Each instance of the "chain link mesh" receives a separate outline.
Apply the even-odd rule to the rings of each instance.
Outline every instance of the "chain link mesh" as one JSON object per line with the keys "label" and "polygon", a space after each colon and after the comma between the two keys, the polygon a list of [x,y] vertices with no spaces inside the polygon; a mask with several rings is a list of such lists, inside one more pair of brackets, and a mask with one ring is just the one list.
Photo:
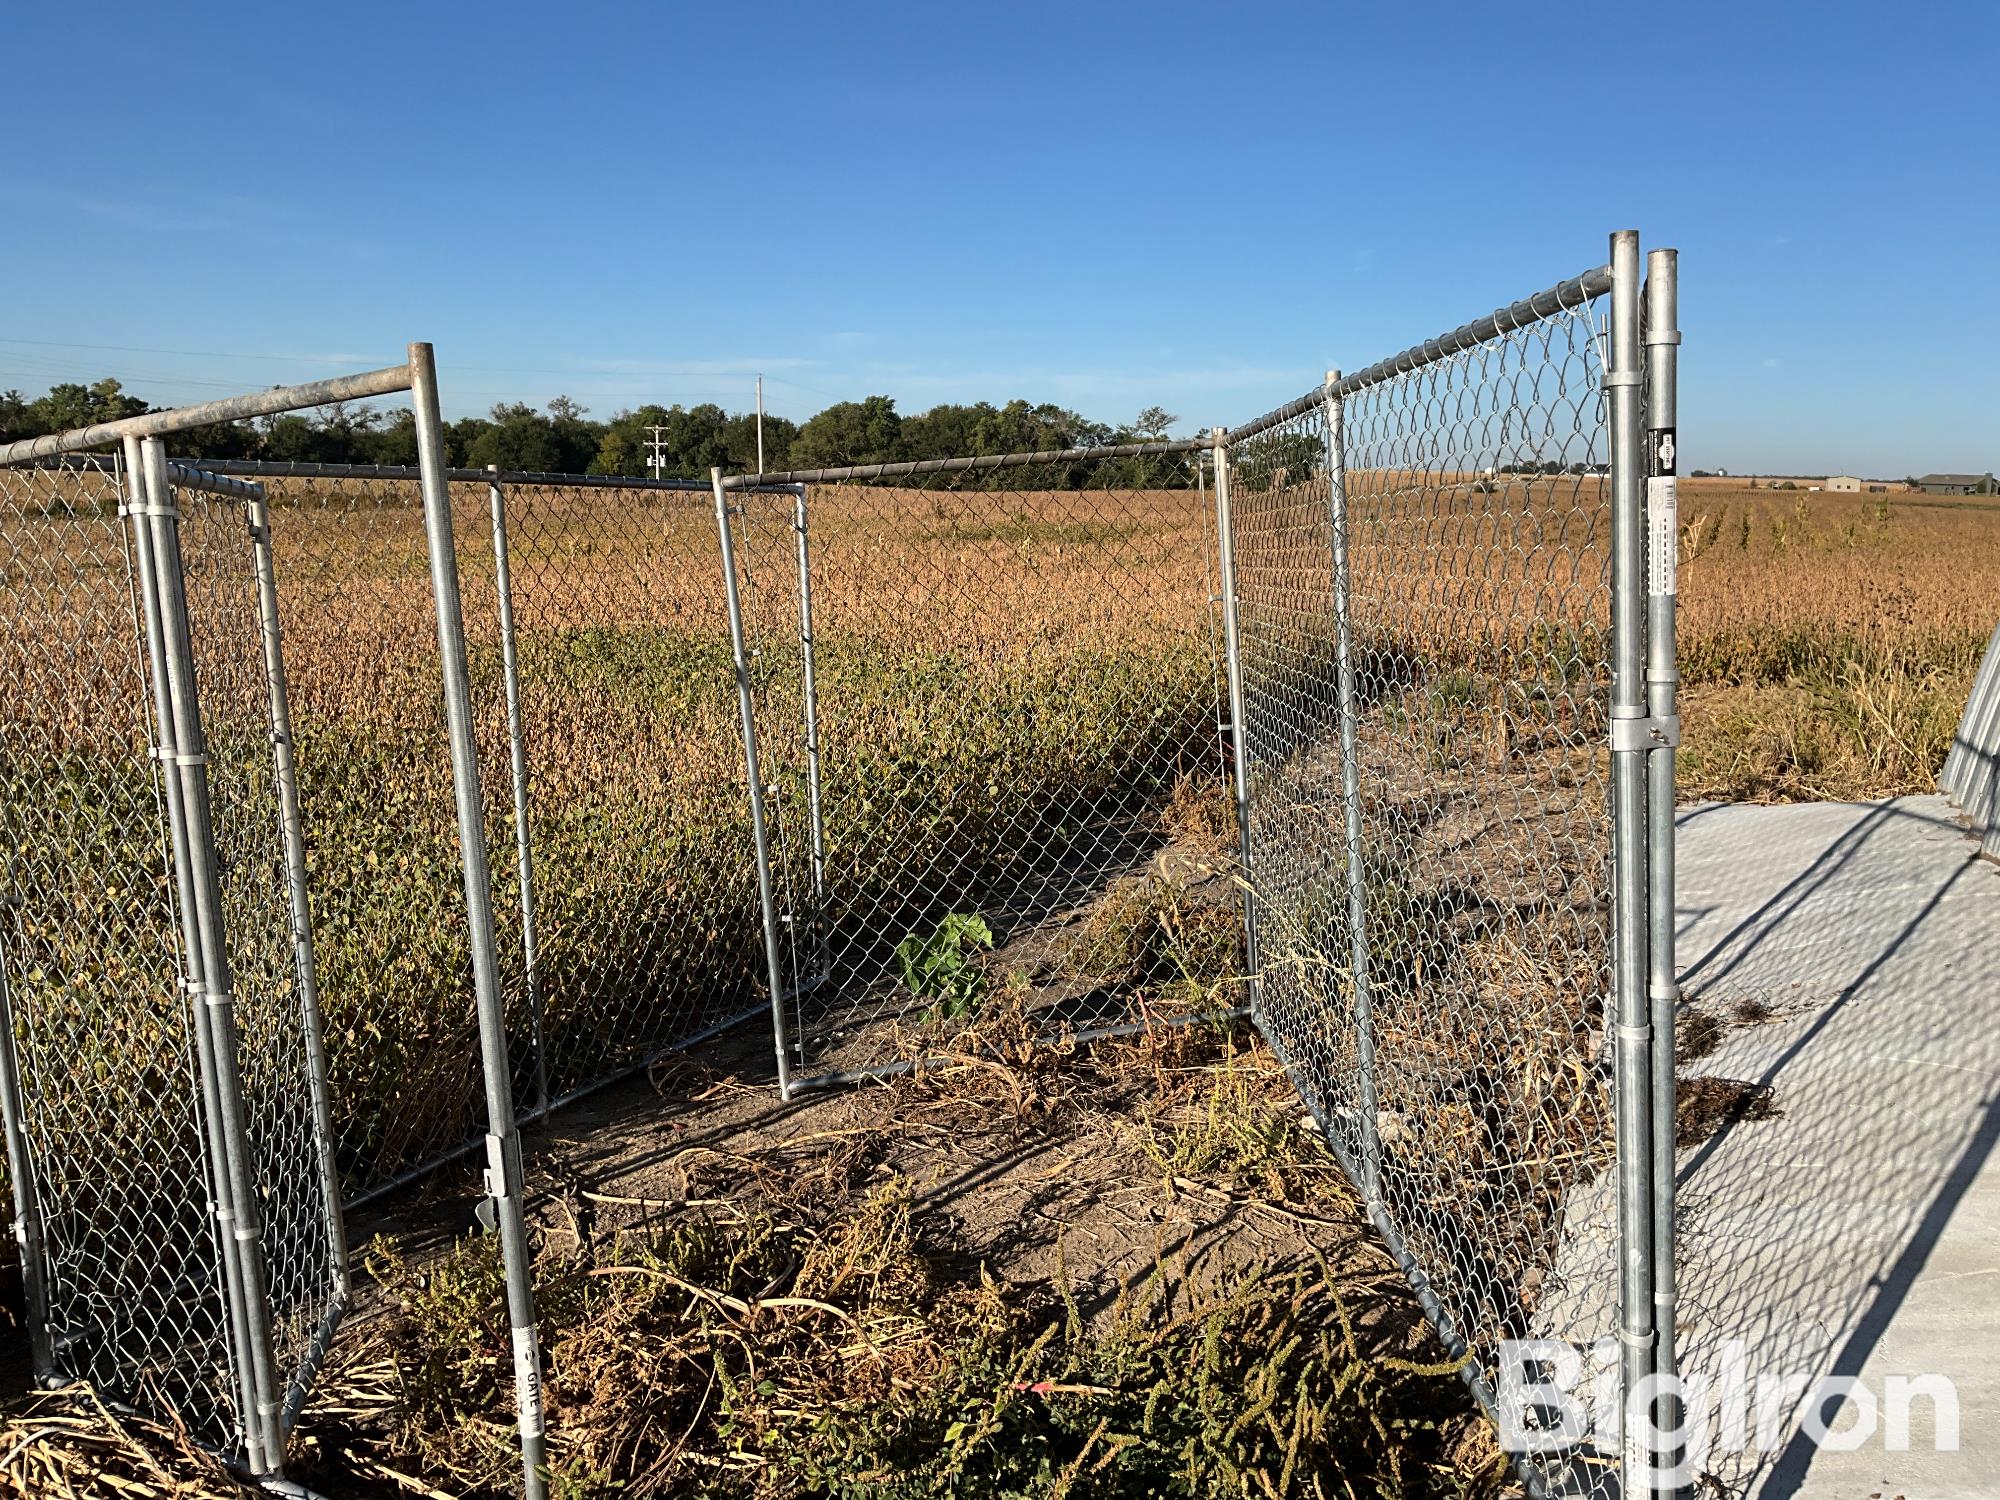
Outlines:
{"label": "chain link mesh", "polygon": [[1257,1017],[1356,1180],[1439,1326],[1490,1405],[1502,1340],[1554,1334],[1586,1345],[1614,1327],[1603,1294],[1612,1252],[1600,1237],[1598,1261],[1557,1269],[1567,1217],[1596,1192],[1592,1215],[1608,1220],[1611,1200],[1597,1189],[1614,1156],[1608,1074],[1599,1061],[1610,979],[1608,905],[1609,504],[1599,351],[1589,304],[1580,299],[1552,315],[1302,412],[1231,446],[1229,480],[1250,799],[1250,887],[1259,972]]}
{"label": "chain link mesh", "polygon": [[[510,474],[495,485],[460,475],[450,492],[516,1102],[522,1112],[590,1087],[764,1005],[756,891],[712,502],[708,488],[627,487]],[[364,1193],[434,1164],[476,1137],[483,1121],[476,1033],[464,990],[469,962],[421,497],[415,474],[287,473],[234,463],[267,487],[314,896],[314,923],[340,1161],[349,1193]],[[519,845],[513,737],[519,727],[534,938],[531,962]],[[511,622],[516,697],[510,709],[504,629]]]}
{"label": "chain link mesh", "polygon": [[109,467],[84,461],[50,469],[0,469],[0,675],[11,687],[0,701],[0,857],[6,861],[0,896],[0,976],[12,1006],[32,1193],[52,1366],[111,1395],[177,1411],[191,1431],[217,1439],[234,1428],[237,1384],[212,1202],[192,1018],[179,964],[179,903],[158,769],[148,651],[121,478]]}
{"label": "chain link mesh", "polygon": [[[729,636],[725,623],[714,508],[709,488],[618,488],[510,479],[502,487],[528,791],[537,943],[536,970],[549,1092],[558,1097],[644,1062],[661,1051],[763,1007],[761,938]],[[482,742],[491,716],[482,700]],[[491,726],[505,746],[505,720]]]}
{"label": "chain link mesh", "polygon": [[[798,1064],[821,1076],[905,1065],[945,1045],[953,1027],[1006,986],[1052,1030],[1122,1023],[1162,995],[1159,908],[1199,882],[1212,897],[1204,938],[1235,946],[1237,924],[1227,875],[1229,802],[1217,740],[1211,511],[1192,460],[1181,450],[811,485],[804,495],[731,491],[744,604]],[[801,579],[810,589],[811,629],[803,627]],[[808,638],[815,692],[805,693]]]}
{"label": "chain link mesh", "polygon": [[322,1097],[307,1043],[303,966],[288,881],[270,675],[250,513],[242,497],[212,494],[184,481],[175,486],[190,644],[206,742],[213,828],[238,1038],[238,1055],[263,1238],[274,1366],[288,1387],[303,1387],[317,1363],[344,1298],[346,1251],[326,1169],[332,1148],[316,1103]]}
{"label": "chain link mesh", "polygon": [[[295,478],[259,475],[266,492],[313,904],[314,937],[338,1159],[350,1195],[378,1187],[467,1145],[482,1129],[483,1103],[476,1025],[469,998],[470,955],[421,492],[412,479]],[[477,704],[497,703],[497,632],[485,490],[460,485],[452,500]],[[502,797],[488,845],[509,841],[504,753],[480,758],[488,805]],[[519,911],[509,862],[493,862],[496,914]],[[517,929],[500,951],[510,997],[523,991]]]}

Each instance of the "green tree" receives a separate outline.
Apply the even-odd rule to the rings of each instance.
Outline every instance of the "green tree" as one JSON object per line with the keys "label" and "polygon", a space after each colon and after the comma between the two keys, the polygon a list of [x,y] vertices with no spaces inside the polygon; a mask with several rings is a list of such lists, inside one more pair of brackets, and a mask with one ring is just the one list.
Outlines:
{"label": "green tree", "polygon": [[1163,441],[1169,436],[1171,428],[1181,420],[1180,416],[1169,412],[1157,405],[1152,405],[1141,411],[1133,421],[1133,431],[1142,439],[1148,441]]}
{"label": "green tree", "polygon": [[795,467],[825,467],[896,462],[907,457],[902,431],[903,423],[890,396],[872,395],[859,402],[840,402],[828,407],[807,421],[800,429],[791,447],[791,461]]}
{"label": "green tree", "polygon": [[25,404],[10,420],[22,426],[21,436],[39,435],[58,432],[139,415],[151,409],[146,402],[124,394],[120,382],[114,378],[105,378],[88,385],[70,382],[54,384],[43,397]]}
{"label": "green tree", "polygon": [[496,466],[502,469],[536,472],[559,472],[562,447],[554,423],[526,403],[501,403],[492,408],[490,422],[471,439],[464,466],[478,468]]}

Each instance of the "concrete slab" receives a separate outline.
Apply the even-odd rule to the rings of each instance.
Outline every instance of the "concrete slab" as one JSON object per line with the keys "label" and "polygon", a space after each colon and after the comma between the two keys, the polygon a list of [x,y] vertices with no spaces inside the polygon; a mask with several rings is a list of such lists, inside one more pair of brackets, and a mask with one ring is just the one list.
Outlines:
{"label": "concrete slab", "polygon": [[[1689,1003],[1732,1023],[1719,1050],[1686,1071],[1769,1085],[1779,1117],[1731,1124],[1682,1157],[1681,1345],[1685,1372],[1721,1372],[1727,1346],[1739,1340],[1750,1376],[1852,1377],[1879,1407],[1872,1431],[1844,1452],[1791,1431],[1738,1453],[1713,1453],[1709,1466],[1721,1491],[1768,1500],[1863,1500],[1872,1495],[1928,1500],[2000,1496],[2000,1080],[2000,868],[1982,860],[1942,797],[1906,797],[1879,803],[1690,807],[1679,818],[1679,955]],[[1921,1395],[1909,1401],[1908,1451],[1895,1451],[1890,1419],[1900,1381],[1943,1376],[1955,1391],[1960,1447],[1936,1452],[1937,1408]],[[1831,1424],[1855,1436],[1865,1396]],[[1750,1025],[1735,1020],[1749,1000],[1772,1016]]]}

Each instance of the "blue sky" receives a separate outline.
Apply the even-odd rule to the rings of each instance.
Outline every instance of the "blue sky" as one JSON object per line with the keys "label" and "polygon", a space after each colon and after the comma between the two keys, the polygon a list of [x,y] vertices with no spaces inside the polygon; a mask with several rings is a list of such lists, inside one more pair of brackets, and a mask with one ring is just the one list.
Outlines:
{"label": "blue sky", "polygon": [[647,399],[745,406],[761,369],[770,410],[799,418],[833,400],[887,391],[909,412],[941,400],[1051,399],[1111,421],[1158,401],[1195,426],[1241,421],[1309,387],[1329,364],[1351,369],[1603,260],[1606,232],[1626,226],[1682,251],[1683,462],[1770,471],[2000,469],[2000,5],[1638,6],[1150,5],[445,5],[408,0],[393,6],[17,6],[10,15],[0,194],[0,388],[112,374],[163,403],[394,362],[411,337],[436,343],[449,415],[567,392],[600,416]]}

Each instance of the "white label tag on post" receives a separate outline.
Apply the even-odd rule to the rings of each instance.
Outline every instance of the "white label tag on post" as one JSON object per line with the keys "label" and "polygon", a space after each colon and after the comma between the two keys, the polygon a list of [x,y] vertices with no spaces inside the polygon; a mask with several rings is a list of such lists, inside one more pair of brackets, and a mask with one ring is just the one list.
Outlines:
{"label": "white label tag on post", "polygon": [[1649,592],[1656,595],[1674,595],[1677,591],[1677,550],[1678,528],[1676,475],[1652,477],[1647,482],[1647,504],[1649,547],[1648,572]]}
{"label": "white label tag on post", "polygon": [[544,1424],[537,1337],[534,1327],[514,1327],[512,1331],[518,1416],[520,1432],[524,1438],[542,1436]]}

